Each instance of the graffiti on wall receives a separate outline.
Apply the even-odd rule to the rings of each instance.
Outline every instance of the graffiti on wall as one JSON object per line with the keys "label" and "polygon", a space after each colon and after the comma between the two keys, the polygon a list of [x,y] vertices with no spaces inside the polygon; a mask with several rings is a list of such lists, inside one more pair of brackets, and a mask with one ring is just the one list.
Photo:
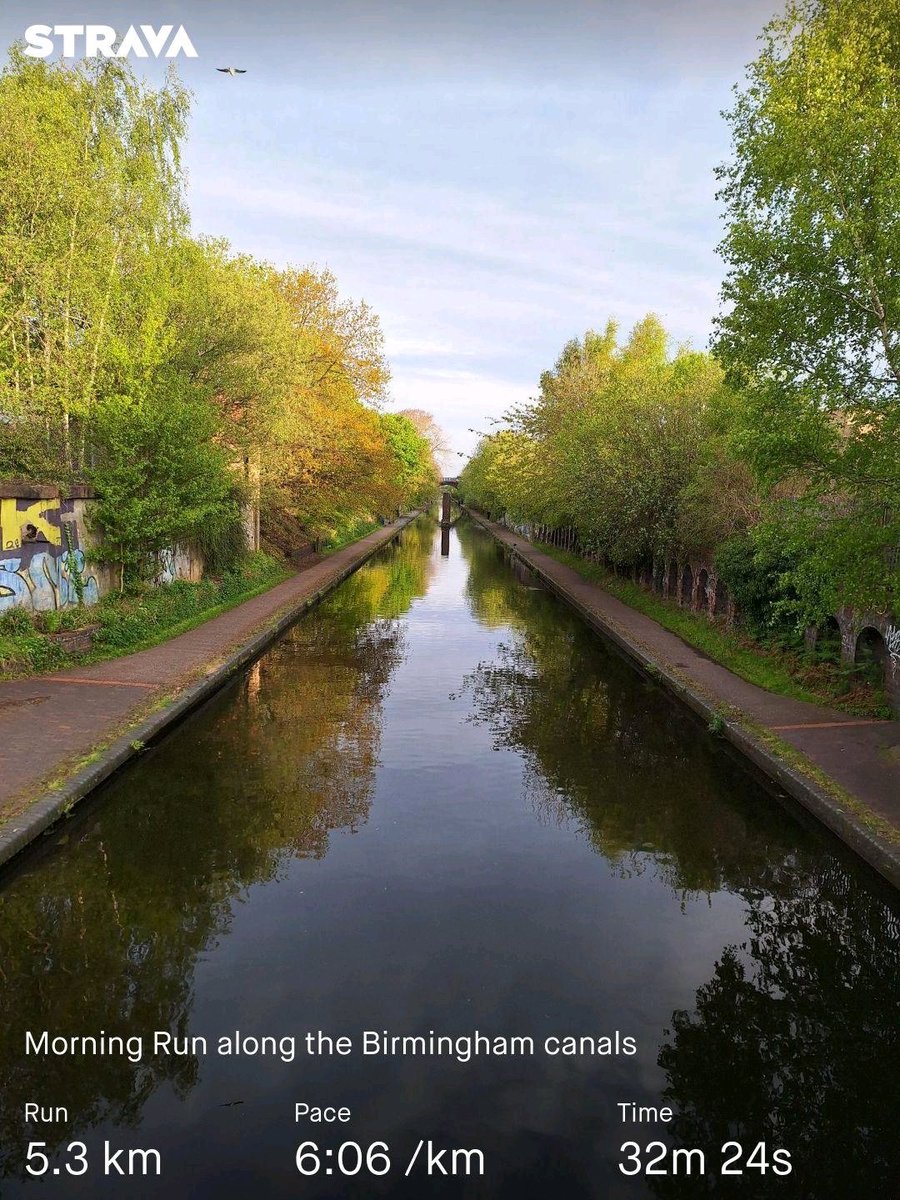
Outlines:
{"label": "graffiti on wall", "polygon": [[[99,599],[98,583],[94,577],[84,575],[85,557],[78,545],[78,532],[71,501],[62,501],[58,497],[40,499],[0,498],[0,612],[17,605],[40,612],[75,605],[79,600],[71,568],[82,575],[85,604],[93,604]],[[72,540],[71,562],[68,548],[63,546],[62,521],[67,521]]]}
{"label": "graffiti on wall", "polygon": [[56,546],[61,546],[61,535],[60,522],[61,502],[59,498],[53,498],[33,500],[14,498],[1,498],[0,503],[0,541],[3,551],[16,550],[26,545],[43,543]]}
{"label": "graffiti on wall", "polygon": [[900,628],[892,624],[887,627],[885,638],[885,642],[890,659],[891,671],[900,675]]}

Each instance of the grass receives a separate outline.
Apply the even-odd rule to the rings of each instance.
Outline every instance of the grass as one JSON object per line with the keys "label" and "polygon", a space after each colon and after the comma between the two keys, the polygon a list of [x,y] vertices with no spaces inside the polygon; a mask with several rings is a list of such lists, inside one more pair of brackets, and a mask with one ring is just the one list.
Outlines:
{"label": "grass", "polygon": [[744,631],[726,628],[722,623],[709,620],[706,616],[686,610],[629,580],[613,575],[605,568],[564,550],[540,542],[541,551],[576,570],[581,576],[597,584],[633,609],[643,613],[696,649],[745,680],[770,692],[806,702],[831,706],[858,717],[890,717],[892,712],[883,694],[860,680],[844,668],[812,660],[799,649],[776,644],[768,645],[752,638]]}
{"label": "grass", "polygon": [[[189,630],[275,586],[290,575],[283,565],[269,555],[253,554],[231,572],[197,583],[182,581],[107,595],[96,605],[32,615],[22,608],[10,609],[0,617],[0,678],[13,678],[103,661],[146,649]],[[80,628],[97,624],[92,650],[84,652],[68,652],[49,638],[49,633]]]}
{"label": "grass", "polygon": [[381,527],[381,522],[376,519],[361,519],[342,529],[334,534],[324,542],[322,549],[323,556],[327,556],[336,552],[345,546],[366,536],[375,530]]}
{"label": "grass", "polygon": [[742,715],[742,723],[767,749],[817,785],[824,792],[850,812],[875,835],[894,846],[900,846],[900,830],[861,802],[801,752],[767,728],[749,720],[746,716]]}

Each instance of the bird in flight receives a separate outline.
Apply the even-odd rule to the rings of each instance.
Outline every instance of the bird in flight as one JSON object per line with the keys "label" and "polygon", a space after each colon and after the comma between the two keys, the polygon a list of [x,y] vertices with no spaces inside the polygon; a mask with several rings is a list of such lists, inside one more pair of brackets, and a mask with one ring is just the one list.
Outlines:
{"label": "bird in flight", "polygon": [[217,68],[216,70],[223,73],[226,73],[233,77],[238,74],[242,74],[246,73],[246,69],[241,69],[230,66],[225,68]]}

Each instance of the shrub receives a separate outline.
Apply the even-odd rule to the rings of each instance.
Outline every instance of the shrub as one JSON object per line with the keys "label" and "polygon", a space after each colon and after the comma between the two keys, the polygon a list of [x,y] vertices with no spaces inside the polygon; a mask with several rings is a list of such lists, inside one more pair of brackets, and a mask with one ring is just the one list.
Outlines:
{"label": "shrub", "polygon": [[779,636],[794,641],[798,633],[796,625],[786,614],[795,599],[794,589],[786,580],[795,564],[793,557],[783,549],[770,542],[760,546],[751,535],[745,533],[734,536],[721,544],[715,554],[715,569],[728,588],[738,609],[742,623],[754,634]]}
{"label": "shrub", "polygon": [[34,631],[34,621],[31,613],[21,606],[15,605],[4,611],[0,617],[0,633],[12,635],[27,635]]}
{"label": "shrub", "polygon": [[219,511],[212,513],[197,529],[192,538],[193,544],[202,556],[206,572],[211,575],[220,575],[237,567],[248,554],[247,534],[243,519],[242,510],[244,499],[243,490],[234,487]]}

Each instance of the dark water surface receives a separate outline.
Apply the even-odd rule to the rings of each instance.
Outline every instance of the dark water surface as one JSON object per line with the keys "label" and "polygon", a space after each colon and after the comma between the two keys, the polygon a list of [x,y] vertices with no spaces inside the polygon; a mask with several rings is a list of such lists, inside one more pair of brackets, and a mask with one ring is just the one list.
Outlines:
{"label": "dark water surface", "polygon": [[[0,881],[2,1196],[331,1197],[786,1197],[896,1200],[900,1151],[900,922],[891,894],[834,843],[794,819],[734,764],[714,738],[610,651],[473,526],[456,526],[447,558],[440,558],[437,526],[424,519],[347,582],[232,686],[119,777]],[[282,1037],[319,1029],[359,1041],[362,1031],[533,1036],[534,1056],[451,1057],[218,1057],[216,1039],[234,1032]],[[25,1029],[69,1035],[173,1033],[208,1037],[209,1055],[45,1057],[24,1054]],[[484,1151],[484,1177],[428,1177],[421,1159],[407,1180],[402,1174],[418,1140]],[[729,1140],[789,1150],[795,1170],[786,1178],[752,1169],[723,1181],[721,1146]],[[617,1167],[625,1140],[702,1149],[706,1162],[663,1159],[665,1175],[625,1177]],[[103,1143],[160,1150],[162,1179],[105,1177]],[[391,1173],[343,1179],[332,1151],[345,1142],[389,1144]],[[567,1035],[614,1036],[635,1038],[637,1054],[546,1055],[543,1040]],[[295,1102],[350,1107],[350,1124],[326,1127],[293,1123]],[[617,1103],[671,1106],[669,1126],[622,1124]],[[295,1169],[295,1148],[310,1138],[323,1148],[321,1173],[307,1178]],[[51,1172],[31,1181],[23,1166],[27,1141],[46,1141]],[[67,1122],[24,1125],[25,1102],[66,1106]],[[67,1173],[72,1140],[85,1143],[89,1168],[80,1178]]]}

